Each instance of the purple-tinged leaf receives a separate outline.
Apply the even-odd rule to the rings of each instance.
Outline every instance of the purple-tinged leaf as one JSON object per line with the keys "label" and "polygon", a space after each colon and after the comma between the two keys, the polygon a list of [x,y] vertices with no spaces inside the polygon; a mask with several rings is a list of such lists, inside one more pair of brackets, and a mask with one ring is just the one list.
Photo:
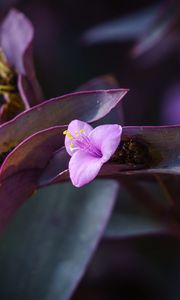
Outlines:
{"label": "purple-tinged leaf", "polygon": [[171,50],[176,50],[176,46],[179,45],[179,30],[180,22],[179,24],[180,8],[180,4],[179,0],[175,0],[171,1],[167,1],[165,6],[163,2],[159,8],[155,16],[154,22],[147,28],[145,30],[141,37],[133,49],[133,55],[137,57],[138,56],[142,55],[147,52],[154,49],[157,50],[159,58],[161,58],[161,52],[159,52],[159,46],[162,50],[166,50],[166,53]]}
{"label": "purple-tinged leaf", "polygon": [[[11,295],[15,295],[20,300],[28,298],[30,300],[48,299],[55,300],[55,299],[68,300],[82,277],[89,261],[96,248],[98,242],[102,235],[111,213],[118,188],[118,184],[115,181],[97,181],[79,190],[75,189],[69,184],[63,184],[41,190],[36,193],[18,212],[13,222],[9,226],[5,235],[1,238],[0,251],[0,262],[1,266],[0,273],[1,280],[0,297],[11,298]],[[18,277],[13,275],[18,273]],[[73,199],[71,196],[73,191]]]}
{"label": "purple-tinged leaf", "polygon": [[15,70],[18,75],[18,85],[21,96],[24,102],[26,108],[34,105],[42,101],[42,94],[38,83],[36,77],[33,63],[32,52],[32,46],[34,35],[34,31],[31,22],[27,19],[23,13],[21,13],[14,9],[12,9],[7,16],[1,26],[0,31],[0,45],[9,63]]}
{"label": "purple-tinged leaf", "polygon": [[115,78],[115,77],[110,74],[107,75],[101,76],[100,76],[93,79],[81,85],[77,90],[83,91],[94,90],[102,90],[115,89],[119,88],[119,86],[118,82]]}
{"label": "purple-tinged leaf", "polygon": [[[141,236],[156,235],[161,235],[174,234],[170,230],[171,224],[168,224],[168,222],[163,222],[157,217],[152,214],[148,214],[145,210],[143,213],[142,208],[138,210],[131,211],[132,202],[127,211],[115,209],[112,215],[105,234],[105,238],[118,239],[128,238]],[[123,197],[122,193],[120,198],[119,196],[119,201],[123,201]],[[134,197],[133,200],[134,202]]]}
{"label": "purple-tinged leaf", "polygon": [[136,14],[126,16],[115,20],[109,21],[103,24],[95,26],[95,27],[88,30],[83,34],[82,39],[84,43],[89,44],[96,44],[101,43],[121,41],[123,42],[129,40],[133,40],[137,39],[141,35],[142,35],[145,29],[149,27],[152,23],[154,19],[154,15],[157,9],[157,5],[152,7],[148,8],[135,13]]}
{"label": "purple-tinged leaf", "polygon": [[[127,151],[123,158],[124,162],[109,163],[102,171],[102,175],[106,176],[109,175],[128,175],[144,175],[169,174],[180,174],[180,146],[179,142],[180,138],[180,126],[165,126],[147,127],[149,126],[124,127],[122,135],[122,141],[128,141]],[[135,141],[135,150],[134,148],[134,144],[131,143]],[[136,163],[137,158],[138,162]]]}
{"label": "purple-tinged leaf", "polygon": [[[25,140],[16,147],[6,158],[1,168],[0,177],[0,231],[7,225],[7,223],[12,216],[15,212],[18,207],[31,195],[34,190],[38,188],[37,182],[41,172],[45,167],[48,163],[54,152],[64,143],[64,139],[63,132],[64,128],[61,126],[42,131],[35,134]],[[19,178],[21,178],[21,173],[26,179],[20,181]],[[14,184],[14,187],[10,186]],[[31,176],[29,177],[29,172]]]}
{"label": "purple-tinged leaf", "polygon": [[34,169],[41,170],[44,168],[55,151],[62,147],[64,143],[64,139],[63,132],[65,128],[62,126],[58,126],[41,131],[40,131],[33,135],[29,137],[22,142],[7,156],[2,165],[0,171],[0,181],[1,181],[10,176],[21,171]]}
{"label": "purple-tinged leaf", "polygon": [[[6,158],[1,168],[0,180],[4,181],[7,177],[11,178],[15,174],[25,170],[31,170],[36,169],[38,174],[43,170],[48,163],[54,152],[62,147],[64,143],[64,137],[62,133],[64,129],[62,126],[50,128],[49,127],[54,124],[59,124],[63,123],[63,117],[65,122],[66,118],[70,120],[71,114],[82,113],[81,118],[89,118],[91,121],[107,113],[110,109],[116,105],[122,96],[122,93],[125,94],[126,90],[115,90],[111,91],[79,92],[47,102],[20,115],[0,128],[0,136],[2,133],[2,151],[8,151],[10,147],[21,142]],[[90,108],[87,110],[78,112],[77,108],[80,102],[84,101],[84,106]],[[16,193],[12,197],[12,202],[14,197],[16,203]],[[21,197],[19,196],[20,203],[22,203]],[[2,209],[1,211],[2,215],[4,213]],[[97,112],[97,107],[100,110]],[[70,110],[70,116],[68,115]],[[37,130],[45,129],[41,131]],[[66,111],[64,108],[65,105]]]}
{"label": "purple-tinged leaf", "polygon": [[180,122],[180,82],[176,82],[166,89],[161,110],[161,116],[162,124],[171,125],[179,124]]}
{"label": "purple-tinged leaf", "polygon": [[156,44],[152,45],[148,45],[151,43],[148,39],[145,41],[140,42],[135,45],[131,50],[130,56],[134,59],[139,59],[139,62],[146,67],[151,67],[155,64],[161,62],[169,56],[179,48],[179,38],[178,34],[174,33],[173,33],[163,37],[163,38],[158,41],[154,42]]}
{"label": "purple-tinged leaf", "polygon": [[134,172],[151,173],[155,174],[158,173],[164,173],[166,174],[171,173],[180,174],[180,155],[179,157],[180,149],[180,142],[179,144],[180,136],[180,126],[170,126],[148,127],[123,127],[123,137],[127,139],[132,139],[136,141],[142,142],[147,148],[150,156],[150,161],[148,162],[149,166],[146,166],[146,169],[141,171],[136,171]]}
{"label": "purple-tinged leaf", "polygon": [[0,186],[0,230],[1,232],[10,220],[12,216],[20,205],[27,199],[30,197],[37,187],[37,178],[39,174],[37,170],[26,170],[25,172],[21,172],[12,176],[8,178],[8,180],[1,181]]}
{"label": "purple-tinged leaf", "polygon": [[58,180],[59,176],[61,181],[64,181],[69,179],[68,165],[70,157],[64,147],[63,146],[60,150],[56,151],[47,165],[43,171],[39,179],[38,184],[41,186],[45,186],[50,184],[53,183],[59,182],[59,178]]}
{"label": "purple-tinged leaf", "polygon": [[[166,197],[166,198],[171,206],[172,206],[171,213],[173,213],[176,218],[176,224],[178,224],[180,216],[180,205],[179,198],[180,190],[179,179],[180,177],[178,172],[178,174],[174,173],[176,172],[172,173],[173,172],[165,174],[165,173],[158,174],[157,178],[162,189],[163,190]],[[178,232],[179,235],[179,230],[174,231],[175,233]],[[177,228],[175,229],[178,229],[178,225]]]}
{"label": "purple-tinged leaf", "polygon": [[[179,236],[177,229],[177,217],[174,206],[169,200],[164,192],[164,190],[157,180],[151,180],[144,182],[143,178],[141,180],[134,178],[124,177],[120,177],[119,181],[120,183],[120,192],[119,192],[115,208],[107,228],[105,235],[108,238],[114,238],[118,239],[134,237],[142,235],[144,236],[151,235],[164,235]],[[170,180],[171,184],[172,180]]]}
{"label": "purple-tinged leaf", "polygon": [[92,122],[101,118],[110,112],[119,102],[128,91],[125,89],[119,89],[115,90],[96,91],[82,92],[78,92],[66,95],[61,97],[55,98],[38,105],[31,109],[22,113],[12,120],[8,122],[0,128],[0,151],[3,152],[8,151],[10,147],[13,147],[26,138],[31,135],[35,133],[44,129],[58,125],[62,125],[69,124],[71,120],[76,118],[88,122]]}
{"label": "purple-tinged leaf", "polygon": [[167,234],[169,231],[167,227],[156,219],[149,217],[151,216],[136,215],[129,213],[119,212],[115,212],[112,216],[105,233],[105,238],[118,239],[128,238],[140,236],[154,235],[158,234],[162,235],[163,234]]}
{"label": "purple-tinged leaf", "polygon": [[[41,176],[39,178],[38,182],[39,186],[47,186],[49,185],[58,183],[69,180],[69,173],[68,166],[70,158],[67,153],[66,149],[64,147],[55,153],[51,159],[48,164],[42,172]],[[137,170],[137,172],[139,171],[139,167],[125,164],[111,163],[106,163],[108,164],[104,164],[99,174],[100,177],[109,177],[111,178],[112,176],[118,178],[119,175],[126,174],[129,172]],[[62,158],[63,160],[63,165],[62,162]]]}
{"label": "purple-tinged leaf", "polygon": [[[126,172],[126,170],[116,165],[117,169],[111,164],[106,164],[98,176],[105,177],[114,177],[119,180],[120,184],[133,196],[133,204],[136,197],[140,205],[142,211],[138,212],[138,216],[136,216],[138,204],[135,204],[136,209],[134,212],[129,209],[132,205],[132,202],[127,201],[126,197],[124,203],[129,203],[128,209],[124,214],[123,208],[119,209],[118,214],[113,216],[107,233],[107,237],[121,238],[125,236],[148,234],[176,234],[175,229],[176,215],[171,209],[172,203],[167,200],[159,187],[155,177],[152,182],[152,177],[146,176],[146,170],[143,170],[143,176],[139,177],[137,171]],[[43,186],[69,180],[68,165],[68,157],[64,169],[58,169],[58,165],[62,165],[58,159],[61,159],[65,153],[62,148],[61,151],[57,152],[45,170],[45,172],[40,177],[39,184]],[[124,196],[124,190],[121,189],[119,195],[119,203],[122,203]],[[142,229],[137,221],[136,226],[132,224],[136,219],[140,221],[140,224],[144,224]],[[137,176],[131,181],[126,175]],[[147,183],[145,187],[141,181],[146,179]],[[144,212],[142,209],[143,205],[146,208]],[[121,215],[123,220],[120,222]],[[56,170],[52,165],[56,166]],[[125,230],[125,223],[127,227]]]}
{"label": "purple-tinged leaf", "polygon": [[[114,162],[110,161],[102,167],[99,176],[108,177],[114,176],[116,177],[126,175],[134,176],[143,175],[152,175],[164,173],[165,174],[180,174],[180,146],[179,142],[180,138],[180,126],[145,127],[141,126],[135,127],[124,127],[123,129],[121,145],[124,141],[128,141],[128,146],[127,151],[123,154],[123,158],[119,161]],[[55,157],[59,155],[57,152],[50,163],[51,168],[48,166],[43,172],[39,180],[39,184],[46,185],[63,181],[68,179],[68,161],[64,161],[64,170],[63,170],[59,160],[60,167],[58,172],[58,159]],[[61,157],[64,155],[65,149],[61,148]],[[135,141],[135,150],[132,150],[134,146],[131,141]],[[135,162],[138,156],[138,163]]]}
{"label": "purple-tinged leaf", "polygon": [[[84,91],[91,90],[96,90],[115,89],[120,88],[120,86],[118,82],[115,78],[115,77],[109,74],[109,75],[100,76],[93,79],[80,86],[78,90]],[[102,118],[101,119],[99,123],[98,120],[95,126],[105,124],[111,123],[109,124],[117,123],[121,124],[121,127],[124,123],[124,118],[123,113],[122,102],[119,102],[117,105],[115,110],[113,110],[104,117]]]}
{"label": "purple-tinged leaf", "polygon": [[31,70],[31,74],[30,71],[27,76],[29,77],[27,79],[27,77],[20,74],[18,77],[18,86],[19,92],[24,102],[26,108],[28,108],[37,104],[43,101],[43,97],[38,83],[35,77],[35,72],[34,74]]}
{"label": "purple-tinged leaf", "polygon": [[179,39],[179,20],[180,4],[179,0],[172,0],[165,3],[158,4],[130,15],[98,25],[88,30],[83,34],[82,39],[83,43],[88,44],[95,44],[111,42],[116,42],[137,41],[131,52],[133,58],[141,56],[147,53],[149,57],[143,60],[144,64],[149,65],[158,60],[162,60],[169,52],[176,51],[176,53],[180,46]]}

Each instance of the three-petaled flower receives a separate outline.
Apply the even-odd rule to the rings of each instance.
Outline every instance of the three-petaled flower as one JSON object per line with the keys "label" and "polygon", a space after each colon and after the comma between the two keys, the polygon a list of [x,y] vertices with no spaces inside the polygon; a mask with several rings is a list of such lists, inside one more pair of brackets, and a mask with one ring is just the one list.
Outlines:
{"label": "three-petaled flower", "polygon": [[65,146],[67,151],[71,157],[69,162],[69,166],[70,178],[74,186],[80,187],[88,183],[94,179],[98,174],[103,164],[107,162],[116,150],[120,142],[122,130],[121,126],[117,124],[111,124],[98,126],[94,130],[88,123],[77,120],[73,120],[69,125],[67,130],[63,132],[66,135],[65,140]]}

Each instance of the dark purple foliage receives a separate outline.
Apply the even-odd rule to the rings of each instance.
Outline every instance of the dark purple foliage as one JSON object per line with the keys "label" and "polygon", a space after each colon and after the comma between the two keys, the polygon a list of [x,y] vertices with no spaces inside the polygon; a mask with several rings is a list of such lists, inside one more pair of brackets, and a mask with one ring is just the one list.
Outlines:
{"label": "dark purple foliage", "polygon": [[[2,95],[0,105],[0,227],[1,232],[0,255],[0,274],[1,280],[0,299],[4,300],[13,298],[35,300],[69,300],[83,276],[102,236],[109,241],[110,251],[107,260],[106,249],[94,265],[90,265],[87,278],[82,283],[90,282],[89,292],[77,299],[86,299],[92,295],[92,299],[101,298],[111,299],[116,297],[116,289],[111,288],[109,297],[108,287],[111,282],[120,283],[118,298],[130,299],[131,283],[135,289],[134,298],[142,299],[165,299],[168,288],[174,286],[172,275],[171,261],[177,257],[167,251],[172,241],[166,243],[162,251],[157,247],[160,254],[155,263],[152,257],[143,257],[136,249],[139,237],[140,243],[145,235],[148,254],[154,255],[154,248],[151,244],[151,235],[164,237],[168,235],[178,240],[180,215],[179,198],[180,150],[179,101],[178,88],[174,90],[168,88],[179,82],[179,76],[173,71],[178,69],[179,25],[179,1],[171,1],[145,8],[138,12],[138,7],[131,10],[122,10],[120,19],[118,9],[112,16],[109,8],[120,5],[125,8],[127,3],[116,4],[104,0],[81,3],[81,8],[75,12],[78,3],[63,2],[58,4],[61,8],[61,14],[55,12],[56,3],[49,4],[39,1],[24,2],[22,11],[27,11],[33,21],[37,25],[38,73],[45,89],[52,85],[56,89],[49,90],[50,100],[44,99],[36,77],[33,60],[34,29],[28,18],[16,9],[11,9],[0,26],[0,91]],[[77,119],[92,125],[96,132],[99,125],[105,124],[101,128],[122,128],[121,142],[119,134],[114,145],[106,158],[108,143],[112,137],[108,138],[109,132],[102,131],[96,144],[96,136],[91,140],[89,135],[82,136],[82,140],[73,139],[77,152],[83,149],[89,156],[85,166],[91,171],[92,156],[99,160],[104,159],[95,171],[98,179],[82,188],[74,188],[69,181],[78,176],[82,184],[87,183],[96,177],[85,173],[82,162],[82,157],[78,157],[72,176],[72,158],[66,153],[72,154],[69,149],[74,146],[66,142],[64,147],[64,131],[69,130],[72,121]],[[102,284],[103,294],[92,294],[99,281],[103,280],[104,273],[106,277]],[[171,52],[177,55],[164,68],[161,64],[162,57],[165,63]],[[178,124],[174,126],[144,126],[140,124],[160,124],[157,114],[164,124]],[[122,99],[128,91],[118,86],[127,86],[131,89],[122,108]],[[166,262],[161,271],[156,267],[162,256]],[[151,298],[137,293],[138,286],[142,290]],[[85,32],[86,47],[79,38]],[[99,74],[115,73],[119,81],[111,75],[100,76]],[[93,77],[95,78],[77,88],[79,84]],[[111,248],[114,242],[118,243],[115,251]],[[68,13],[63,19],[63,13],[67,8]],[[157,296],[155,290],[155,280],[158,287]],[[159,292],[161,283],[163,287],[163,293]],[[117,20],[108,22],[113,16]],[[104,45],[106,41],[111,42],[109,46]],[[99,46],[91,46],[98,41]],[[128,126],[135,123],[141,126]],[[93,26],[104,22],[105,25]],[[124,280],[129,282],[124,287]],[[166,268],[168,273],[167,279],[165,273]],[[63,91],[69,92],[62,96]],[[101,261],[103,254],[106,259]],[[98,19],[98,13],[103,16]],[[44,66],[39,65],[44,61]]]}

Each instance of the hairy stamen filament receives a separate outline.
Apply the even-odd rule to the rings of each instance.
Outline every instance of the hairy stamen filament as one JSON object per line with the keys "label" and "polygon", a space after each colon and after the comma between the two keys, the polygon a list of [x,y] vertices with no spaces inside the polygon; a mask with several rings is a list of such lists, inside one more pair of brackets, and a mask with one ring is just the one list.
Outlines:
{"label": "hairy stamen filament", "polygon": [[72,135],[66,130],[62,133],[67,136],[67,137],[70,141],[74,141],[73,142],[72,144],[71,142],[69,146],[71,151],[80,150],[87,152],[94,156],[101,157],[102,155],[101,151],[94,146],[91,141],[89,137],[85,135],[85,131],[86,130],[82,129],[78,132],[76,130],[75,135],[75,137]]}

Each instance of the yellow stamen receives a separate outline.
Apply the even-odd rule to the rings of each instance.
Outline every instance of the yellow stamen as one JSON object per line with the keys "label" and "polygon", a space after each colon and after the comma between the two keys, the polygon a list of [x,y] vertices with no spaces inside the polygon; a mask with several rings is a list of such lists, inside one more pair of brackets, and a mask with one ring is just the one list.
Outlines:
{"label": "yellow stamen", "polygon": [[86,130],[82,129],[78,132],[83,133],[85,133],[85,131]]}
{"label": "yellow stamen", "polygon": [[77,130],[75,133],[76,137],[80,134],[79,133]]}
{"label": "yellow stamen", "polygon": [[66,135],[69,140],[73,140],[73,136],[66,130],[62,133],[65,135]]}
{"label": "yellow stamen", "polygon": [[7,93],[15,92],[16,91],[14,86],[10,85],[0,85],[0,93],[4,94]]}
{"label": "yellow stamen", "polygon": [[71,151],[73,150],[74,146],[74,144],[72,142],[69,146]]}
{"label": "yellow stamen", "polygon": [[[69,140],[73,140],[74,139],[72,135],[66,130],[62,133],[65,135],[66,135]],[[75,131],[75,135],[77,138],[80,133],[84,133],[85,131],[86,130],[82,129],[78,132],[79,131]],[[70,146],[71,148],[71,145]]]}

